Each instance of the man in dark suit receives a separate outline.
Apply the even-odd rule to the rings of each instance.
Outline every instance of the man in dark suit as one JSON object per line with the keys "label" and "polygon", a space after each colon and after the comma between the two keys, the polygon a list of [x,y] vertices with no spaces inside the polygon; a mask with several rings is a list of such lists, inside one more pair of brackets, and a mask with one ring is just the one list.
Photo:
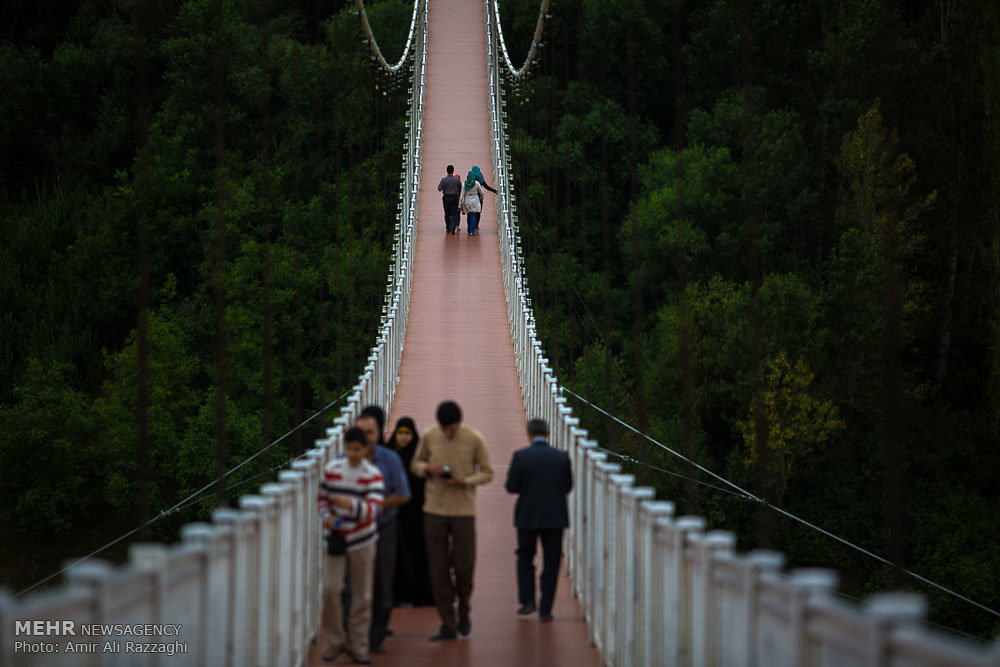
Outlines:
{"label": "man in dark suit", "polygon": [[540,578],[541,597],[537,608],[542,621],[551,621],[561,557],[563,531],[569,524],[566,496],[573,487],[571,464],[567,454],[551,447],[548,442],[548,426],[543,419],[530,419],[526,425],[530,446],[514,452],[505,485],[507,491],[518,495],[515,510],[514,522],[518,536],[517,562],[518,590],[520,605],[517,614],[530,614],[536,610],[535,595],[535,570],[533,562],[537,543],[541,539],[543,554],[543,567]]}

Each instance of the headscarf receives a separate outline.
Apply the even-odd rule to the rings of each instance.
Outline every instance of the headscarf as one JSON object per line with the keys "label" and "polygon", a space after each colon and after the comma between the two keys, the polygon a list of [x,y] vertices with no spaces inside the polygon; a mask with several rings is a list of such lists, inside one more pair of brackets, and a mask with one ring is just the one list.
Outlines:
{"label": "headscarf", "polygon": [[475,165],[471,168],[470,174],[474,174],[475,180],[484,185],[485,185],[485,180],[484,176],[481,171],[479,166]]}
{"label": "headscarf", "polygon": [[412,454],[415,452],[420,439],[420,435],[416,428],[414,420],[409,417],[401,417],[398,421],[387,446],[395,451],[399,451],[396,445],[396,434],[402,429],[407,429],[414,435],[404,451],[409,454],[409,457],[403,457],[407,467],[409,463],[406,459],[412,459]]}
{"label": "headscarf", "polygon": [[467,176],[464,187],[466,191],[471,190],[475,185],[478,179],[476,177],[474,171],[470,171]]}

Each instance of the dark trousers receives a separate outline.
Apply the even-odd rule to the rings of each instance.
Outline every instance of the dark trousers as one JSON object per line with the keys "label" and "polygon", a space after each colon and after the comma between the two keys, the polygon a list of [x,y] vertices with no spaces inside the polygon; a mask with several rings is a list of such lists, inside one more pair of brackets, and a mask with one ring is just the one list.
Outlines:
{"label": "dark trousers", "polygon": [[394,518],[379,527],[379,538],[377,542],[374,569],[374,580],[370,634],[370,646],[377,646],[381,645],[386,636],[393,605],[393,583],[395,575],[398,537],[398,517]]}
{"label": "dark trousers", "polygon": [[535,569],[533,561],[535,555],[537,542],[541,539],[543,554],[543,566],[540,578],[541,598],[538,606],[540,615],[551,615],[557,585],[561,556],[563,529],[559,528],[526,530],[518,529],[517,568],[519,601],[522,605],[535,603]]}
{"label": "dark trousers", "polygon": [[455,608],[456,597],[458,605],[458,618],[467,618],[470,612],[470,600],[473,584],[476,545],[475,528],[475,517],[469,516],[457,517],[443,516],[425,513],[425,531],[432,586],[436,607],[442,623],[442,629],[454,633],[458,630]]}
{"label": "dark trousers", "polygon": [[459,199],[459,195],[443,195],[442,200],[445,215],[446,231],[450,233],[458,228],[460,224],[460,214],[458,205]]}

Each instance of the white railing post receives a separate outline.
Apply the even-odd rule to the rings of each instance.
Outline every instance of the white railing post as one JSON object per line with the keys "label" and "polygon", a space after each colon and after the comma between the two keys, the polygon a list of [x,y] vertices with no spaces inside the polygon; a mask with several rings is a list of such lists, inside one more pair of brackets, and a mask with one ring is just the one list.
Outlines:
{"label": "white railing post", "polygon": [[636,541],[640,557],[638,566],[636,586],[640,594],[640,604],[637,616],[639,620],[636,626],[637,641],[635,665],[655,665],[655,647],[656,638],[662,631],[662,626],[655,623],[659,613],[659,608],[664,602],[657,594],[657,576],[660,572],[654,556],[657,546],[655,540],[656,523],[658,519],[668,520],[673,517],[675,507],[674,502],[647,500],[640,503],[639,509],[640,523],[640,531]]}
{"label": "white railing post", "polygon": [[200,611],[199,616],[202,627],[198,629],[204,640],[202,648],[202,664],[224,665],[226,660],[226,639],[228,632],[227,624],[228,616],[227,607],[231,602],[229,586],[229,575],[232,564],[231,551],[224,560],[219,558],[220,551],[226,547],[224,541],[228,540],[230,531],[227,527],[198,522],[184,525],[181,529],[181,535],[183,542],[201,547]]}
{"label": "white railing post", "polygon": [[565,425],[565,450],[569,456],[574,483],[574,488],[567,497],[567,504],[570,517],[571,525],[564,537],[564,553],[566,554],[567,574],[573,583],[571,590],[575,598],[577,576],[576,571],[578,554],[576,550],[578,545],[577,534],[575,530],[576,523],[579,519],[579,509],[577,504],[579,492],[579,459],[580,444],[578,440],[576,424],[578,424],[578,419],[568,416],[564,421]]}
{"label": "white railing post", "polygon": [[289,657],[292,665],[298,664],[304,657],[303,653],[305,645],[304,614],[303,615],[305,596],[304,589],[306,570],[307,546],[306,533],[311,532],[307,517],[311,518],[315,512],[315,500],[310,504],[313,511],[309,512],[304,504],[306,500],[315,498],[315,488],[311,494],[306,489],[306,475],[298,470],[279,472],[278,483],[287,485],[291,488],[289,513],[290,533],[289,561],[283,569],[288,570],[289,586]]}
{"label": "white railing post", "polygon": [[668,540],[666,547],[665,594],[663,602],[665,611],[664,637],[664,665],[671,667],[691,667],[691,568],[688,561],[688,547],[692,537],[700,536],[705,526],[705,521],[702,517],[690,516],[682,516],[672,524],[661,520],[657,521],[658,527],[663,528]]}
{"label": "white railing post", "polygon": [[728,628],[723,643],[723,663],[735,667],[765,667],[758,663],[758,604],[761,578],[763,574],[776,575],[784,566],[785,558],[782,553],[769,550],[754,550],[742,558],[743,576],[739,608],[734,610],[732,615],[739,620],[738,627]]}
{"label": "white railing post", "polygon": [[303,474],[305,491],[303,521],[304,541],[302,549],[303,576],[301,586],[302,602],[300,609],[302,629],[301,646],[305,647],[315,635],[320,621],[321,601],[320,593],[322,585],[320,573],[321,544],[320,523],[316,508],[315,498],[321,476],[322,458],[322,451],[314,449],[309,451],[305,459],[293,462],[292,469]]}
{"label": "white railing post", "polygon": [[[65,574],[69,587],[77,587],[87,590],[92,603],[91,622],[102,625],[112,623],[111,610],[112,602],[110,592],[113,570],[111,564],[101,559],[91,559],[78,565]],[[112,664],[115,659],[115,653],[106,653],[102,652],[95,655],[97,667],[101,667]],[[101,636],[90,641],[98,641],[103,646],[105,640],[118,639],[118,637],[110,635]],[[194,637],[196,648],[198,644],[197,637]],[[196,633],[200,632],[195,628],[191,628]],[[186,630],[188,623],[183,623]]]}
{"label": "white railing post", "polygon": [[276,664],[274,661],[272,640],[274,631],[273,619],[274,599],[274,533],[271,516],[275,509],[275,499],[260,496],[246,495],[239,499],[240,509],[252,514],[252,524],[255,529],[255,538],[252,542],[251,563],[252,577],[247,583],[251,599],[251,609],[253,614],[254,632],[251,636],[251,665],[258,667],[266,667]]}
{"label": "white railing post", "polygon": [[790,629],[788,643],[790,652],[787,664],[791,667],[804,666],[813,664],[817,657],[809,655],[808,649],[809,643],[808,636],[809,604],[811,600],[830,596],[836,587],[838,579],[837,573],[831,570],[818,568],[804,568],[791,572],[791,582],[793,589],[790,613]]}
{"label": "white railing post", "polygon": [[577,430],[579,441],[573,460],[574,488],[570,496],[571,500],[572,523],[570,529],[573,536],[575,549],[573,579],[576,596],[580,598],[581,619],[586,618],[590,604],[589,587],[589,559],[586,552],[589,547],[589,534],[592,530],[592,516],[587,505],[589,497],[588,491],[592,461],[590,454],[594,453],[595,444],[585,439],[585,432]]}
{"label": "white railing post", "polygon": [[[309,574],[306,581],[308,604],[306,611],[306,629],[308,633],[308,639],[312,640],[318,631],[323,609],[323,542],[320,532],[321,528],[319,518],[315,505],[311,503],[311,521],[312,528],[309,532],[308,564]],[[312,472],[312,480],[311,485],[315,493],[323,474],[323,465],[325,464],[328,448],[321,448],[317,447],[306,452],[306,462],[315,463],[315,468]]]}
{"label": "white railing post", "polygon": [[922,596],[903,593],[881,593],[871,596],[865,603],[864,609],[867,617],[871,619],[872,630],[866,658],[866,665],[873,667],[888,667],[892,664],[891,645],[893,632],[902,628],[911,629],[919,625],[924,619],[927,608],[926,602]]}
{"label": "white railing post", "polygon": [[[610,561],[614,535],[608,532],[609,519],[607,515],[613,513],[614,507],[608,503],[611,484],[610,475],[620,472],[620,466],[600,460],[593,465],[591,514],[594,518],[591,556],[593,567],[591,630],[594,642],[599,651],[605,651],[607,646],[605,622],[608,570],[611,565]],[[595,455],[606,459],[606,454]]]}
{"label": "white railing post", "polygon": [[627,488],[621,490],[622,517],[623,523],[621,532],[624,546],[622,553],[621,578],[616,584],[617,600],[615,606],[617,623],[618,653],[617,665],[636,665],[639,652],[638,645],[642,639],[636,635],[640,629],[645,595],[639,586],[642,579],[640,572],[643,542],[641,538],[640,519],[640,504],[651,501],[655,498],[655,490],[649,487]]}
{"label": "white railing post", "polygon": [[692,664],[697,665],[713,666],[719,663],[718,641],[720,634],[719,622],[722,617],[719,601],[721,597],[714,580],[716,559],[719,555],[730,556],[734,553],[736,542],[736,535],[727,531],[712,531],[692,541],[696,551],[697,569],[697,577],[692,580],[692,633],[694,640],[692,644]]}
{"label": "white railing post", "polygon": [[611,542],[608,546],[609,563],[605,571],[604,621],[605,647],[605,655],[613,665],[623,666],[614,660],[619,656],[619,645],[622,639],[618,632],[618,617],[621,612],[618,598],[625,576],[626,563],[631,559],[631,550],[634,545],[627,542],[625,532],[627,521],[625,514],[625,493],[634,483],[635,479],[633,475],[611,473],[609,477],[610,482],[605,500],[609,507],[604,516],[606,523],[605,534]]}
{"label": "white railing post", "polygon": [[249,632],[250,616],[248,593],[250,547],[248,522],[253,520],[248,513],[228,508],[218,508],[212,512],[212,523],[229,528],[228,538],[231,545],[231,564],[228,574],[229,595],[227,612],[228,630],[226,641],[226,667],[236,667],[249,663],[247,652],[247,644],[251,641]]}
{"label": "white railing post", "polygon": [[274,552],[275,557],[274,574],[274,621],[273,625],[274,641],[274,664],[287,664],[291,658],[292,653],[290,642],[292,636],[291,627],[291,609],[290,602],[292,586],[292,570],[290,566],[293,560],[292,551],[293,543],[292,528],[292,488],[289,484],[278,483],[261,485],[261,495],[275,500]]}
{"label": "white railing post", "polygon": [[539,389],[542,382],[542,354],[541,343],[533,334],[532,341],[532,364],[531,397],[532,401],[531,410],[531,414],[536,415],[540,414],[539,398],[541,393]]}

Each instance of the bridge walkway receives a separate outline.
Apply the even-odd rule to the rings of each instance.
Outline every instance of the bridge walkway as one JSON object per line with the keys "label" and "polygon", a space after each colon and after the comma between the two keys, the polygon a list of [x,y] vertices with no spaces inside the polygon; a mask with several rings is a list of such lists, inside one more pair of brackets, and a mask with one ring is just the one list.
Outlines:
{"label": "bridge walkway", "polygon": [[[467,638],[441,643],[427,641],[440,625],[434,608],[395,608],[392,619],[393,635],[386,640],[387,654],[373,656],[373,664],[445,667],[472,665],[600,665],[598,653],[592,648],[568,579],[561,577],[552,623],[540,623],[536,615],[518,618],[514,553],[516,538],[512,522],[514,499],[502,489],[512,451],[525,445],[525,415],[516,371],[504,296],[493,196],[488,192],[478,236],[468,237],[464,215],[460,235],[445,235],[441,198],[435,187],[451,163],[463,177],[473,164],[480,166],[489,184],[494,185],[490,141],[483,3],[472,0],[430,0],[427,75],[418,227],[410,311],[398,387],[389,421],[390,428],[400,416],[412,416],[421,430],[433,425],[436,406],[441,400],[454,399],[463,409],[463,423],[483,433],[496,473],[494,481],[477,489],[477,561],[472,606],[472,634]],[[322,646],[312,647],[309,665],[326,665],[320,658]]]}

